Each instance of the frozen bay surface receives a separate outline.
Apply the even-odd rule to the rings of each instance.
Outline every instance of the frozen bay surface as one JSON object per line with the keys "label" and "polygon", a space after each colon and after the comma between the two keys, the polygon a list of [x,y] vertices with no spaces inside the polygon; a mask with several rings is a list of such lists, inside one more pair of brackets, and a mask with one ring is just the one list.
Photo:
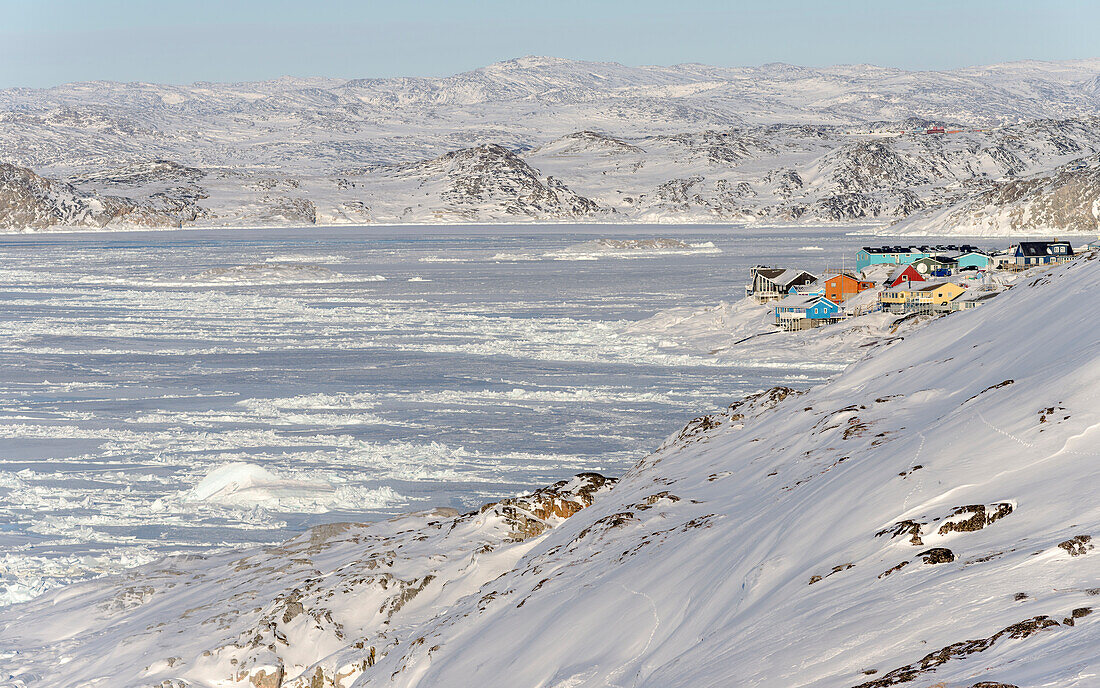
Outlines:
{"label": "frozen bay surface", "polygon": [[557,225],[553,226],[329,228],[22,235],[0,237],[0,604],[26,599],[46,588],[148,561],[165,554],[277,541],[318,522],[373,520],[434,505],[466,509],[585,470],[618,475],[692,417],[721,408],[745,393],[778,384],[808,386],[842,370],[851,352],[800,361],[770,359],[764,344],[756,357],[734,359],[678,347],[636,325],[660,311],[740,299],[750,264],[850,267],[856,248],[873,240],[840,229]]}

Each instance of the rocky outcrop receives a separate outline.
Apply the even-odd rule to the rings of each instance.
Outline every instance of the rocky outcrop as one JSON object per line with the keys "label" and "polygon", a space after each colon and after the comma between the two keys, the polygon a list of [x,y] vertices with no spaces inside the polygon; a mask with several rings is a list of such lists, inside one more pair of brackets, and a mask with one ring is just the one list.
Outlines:
{"label": "rocky outcrop", "polygon": [[[91,675],[141,675],[147,685],[206,685],[228,683],[255,688],[348,688],[394,648],[415,647],[424,640],[412,631],[457,600],[479,592],[482,586],[509,568],[541,537],[605,495],[617,481],[595,473],[582,473],[530,493],[501,500],[463,515],[452,509],[437,509],[373,524],[334,523],[318,526],[277,547],[212,557],[176,557],[115,577],[77,585],[91,605],[83,611],[62,646],[70,649],[95,645],[102,624],[108,624],[126,650],[124,661],[104,656],[72,673],[72,685],[86,685]],[[40,599],[56,613],[70,603]],[[198,632],[179,637],[180,624],[194,624]],[[89,614],[94,617],[87,633],[80,631]],[[0,616],[0,633],[11,631]]]}
{"label": "rocky outcrop", "polygon": [[1100,233],[1100,166],[1095,162],[1076,161],[1060,168],[1052,173],[1001,182],[923,223],[918,217],[914,227],[941,232],[949,230],[1012,233]]}
{"label": "rocky outcrop", "polygon": [[488,144],[449,153],[436,159],[410,165],[400,169],[400,176],[418,180],[421,187],[439,186],[435,201],[441,205],[431,210],[437,217],[472,220],[487,216],[503,219],[557,219],[590,217],[602,210],[597,203],[574,193],[558,179],[543,176],[514,153],[497,144]]}
{"label": "rocky outcrop", "polygon": [[122,225],[148,227],[178,225],[182,219],[145,204],[140,204],[127,198],[82,192],[71,185],[44,178],[28,169],[0,163],[0,227],[15,229],[42,229],[58,225],[76,227],[90,227],[101,228],[110,225]]}

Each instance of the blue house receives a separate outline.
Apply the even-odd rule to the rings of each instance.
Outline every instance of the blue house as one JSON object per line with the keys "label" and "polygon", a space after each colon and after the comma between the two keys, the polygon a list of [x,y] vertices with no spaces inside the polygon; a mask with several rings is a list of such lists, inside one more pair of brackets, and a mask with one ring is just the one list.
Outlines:
{"label": "blue house", "polygon": [[787,331],[794,331],[807,329],[838,321],[844,317],[838,304],[821,295],[812,295],[792,294],[777,302],[775,309],[775,323]]}
{"label": "blue house", "polygon": [[1020,242],[1016,248],[1015,261],[1017,266],[1028,266],[1063,262],[1074,259],[1074,251],[1069,241],[1047,241]]}

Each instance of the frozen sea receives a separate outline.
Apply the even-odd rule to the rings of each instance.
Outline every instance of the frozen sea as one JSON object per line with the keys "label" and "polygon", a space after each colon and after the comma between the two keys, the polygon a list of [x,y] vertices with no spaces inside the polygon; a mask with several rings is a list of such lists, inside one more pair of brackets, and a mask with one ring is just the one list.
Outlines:
{"label": "frozen sea", "polygon": [[[857,247],[874,240],[846,229],[556,225],[552,226],[333,228],[10,235],[0,237],[0,604],[25,599],[48,587],[152,560],[163,554],[277,541],[310,525],[326,521],[369,520],[437,505],[466,509],[586,470],[618,475],[691,418],[723,407],[745,393],[777,384],[808,386],[835,373],[841,366],[815,360],[796,367],[717,358],[681,350],[628,326],[665,309],[739,299],[752,263],[849,267]],[[688,246],[629,249],[605,240],[672,238]]]}

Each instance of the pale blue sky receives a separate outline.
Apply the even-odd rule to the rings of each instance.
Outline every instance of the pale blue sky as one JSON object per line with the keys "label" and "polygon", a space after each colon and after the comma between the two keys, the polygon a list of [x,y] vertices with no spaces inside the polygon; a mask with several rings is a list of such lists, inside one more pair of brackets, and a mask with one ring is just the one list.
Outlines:
{"label": "pale blue sky", "polygon": [[43,86],[90,79],[172,82],[258,80],[282,75],[352,77],[453,74],[500,60],[530,54],[613,61],[634,65],[697,62],[720,65],[754,65],[776,61],[810,65],[863,62],[914,69],[937,69],[1022,59],[1067,59],[1100,56],[1100,2],[1093,0],[941,0],[827,2],[823,0],[718,1],[706,0],[545,0],[541,2],[442,0],[399,1],[173,0],[0,0],[0,86]]}

